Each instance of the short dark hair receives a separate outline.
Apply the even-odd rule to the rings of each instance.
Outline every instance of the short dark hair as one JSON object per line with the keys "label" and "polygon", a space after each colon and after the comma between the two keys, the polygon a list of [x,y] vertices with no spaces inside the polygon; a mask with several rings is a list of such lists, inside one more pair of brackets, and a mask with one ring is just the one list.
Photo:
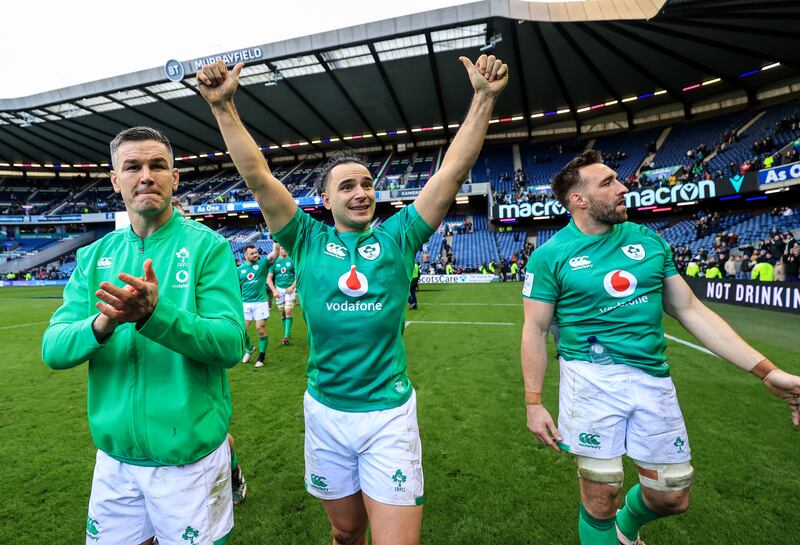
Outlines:
{"label": "short dark hair", "polygon": [[156,129],[144,126],[138,126],[120,131],[110,143],[110,151],[112,163],[112,168],[117,166],[113,164],[120,145],[125,142],[138,141],[156,141],[162,143],[167,147],[170,161],[170,168],[174,162],[174,154],[170,143],[167,137],[162,133]]}
{"label": "short dark hair", "polygon": [[255,245],[249,244],[242,248],[242,253],[246,252],[248,249],[252,248],[257,250],[257,248]]}
{"label": "short dark hair", "polygon": [[575,157],[554,176],[551,183],[551,188],[557,200],[566,208],[568,208],[569,194],[574,187],[582,182],[579,172],[579,168],[594,164],[603,163],[603,158],[600,152],[592,149],[593,150],[587,150]]}
{"label": "short dark hair", "polygon": [[317,187],[318,193],[324,192],[331,172],[338,165],[351,163],[360,164],[369,170],[369,166],[366,160],[351,149],[334,152],[323,165],[320,170],[317,177]]}

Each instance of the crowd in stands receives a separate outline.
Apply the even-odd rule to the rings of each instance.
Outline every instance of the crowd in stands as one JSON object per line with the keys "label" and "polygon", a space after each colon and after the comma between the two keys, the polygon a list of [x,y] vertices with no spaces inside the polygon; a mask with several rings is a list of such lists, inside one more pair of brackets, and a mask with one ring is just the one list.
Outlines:
{"label": "crowd in stands", "polygon": [[56,260],[46,264],[16,272],[9,272],[4,277],[5,280],[24,280],[28,281],[45,280],[68,280],[73,270],[76,257],[76,253],[72,252],[62,256]]}
{"label": "crowd in stands", "polygon": [[[720,220],[719,212],[696,218],[695,227],[698,239],[705,237],[712,233],[717,232],[709,249],[701,246],[695,255],[687,244],[680,246],[671,245],[675,264],[678,272],[689,277],[740,279],[751,279],[763,281],[796,282],[800,271],[800,244],[791,231],[782,231],[776,227],[772,228],[768,236],[762,239],[750,242],[742,242],[735,231],[718,231]],[[785,207],[771,209],[770,215],[776,217],[792,216],[792,209]]]}
{"label": "crowd in stands", "polygon": [[452,231],[446,224],[439,256],[432,255],[429,243],[424,245],[419,265],[421,274],[449,275],[468,274],[489,274],[496,275],[502,282],[511,281],[521,281],[524,275],[524,270],[528,260],[535,247],[532,243],[525,241],[520,250],[516,251],[509,257],[500,257],[483,261],[474,266],[462,266],[447,238],[454,234],[467,234],[474,231],[474,224],[467,219],[463,224]]}

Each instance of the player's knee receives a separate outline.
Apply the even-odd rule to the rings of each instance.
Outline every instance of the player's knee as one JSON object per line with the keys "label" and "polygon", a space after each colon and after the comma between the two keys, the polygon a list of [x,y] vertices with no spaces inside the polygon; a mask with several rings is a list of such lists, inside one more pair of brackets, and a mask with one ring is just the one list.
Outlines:
{"label": "player's knee", "polygon": [[653,505],[653,510],[659,514],[664,515],[676,515],[684,513],[689,509],[690,501],[690,497],[687,489],[686,491],[666,495]]}
{"label": "player's knee", "polygon": [[257,326],[257,332],[260,337],[266,336],[266,326]]}
{"label": "player's knee", "polygon": [[361,525],[363,526],[354,527],[350,529],[332,528],[334,542],[338,545],[360,545],[365,543],[366,525]]}
{"label": "player's knee", "polygon": [[582,500],[585,509],[591,516],[597,519],[604,520],[609,519],[614,517],[618,508],[621,492],[620,488],[606,486],[594,487],[590,490],[584,489]]}
{"label": "player's knee", "polygon": [[580,456],[576,456],[576,462],[579,476],[582,480],[582,498],[585,508],[589,514],[598,519],[607,519],[613,517],[618,507],[624,476],[621,457],[617,457],[609,460],[604,460]]}

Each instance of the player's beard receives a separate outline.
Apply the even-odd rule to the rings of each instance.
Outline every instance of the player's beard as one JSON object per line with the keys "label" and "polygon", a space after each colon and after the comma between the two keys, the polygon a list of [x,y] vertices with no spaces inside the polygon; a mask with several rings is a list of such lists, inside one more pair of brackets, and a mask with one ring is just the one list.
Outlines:
{"label": "player's beard", "polygon": [[603,201],[590,199],[588,210],[589,214],[596,222],[608,225],[614,225],[627,221],[627,208],[623,209],[621,212],[617,210],[617,206],[613,203],[607,203]]}

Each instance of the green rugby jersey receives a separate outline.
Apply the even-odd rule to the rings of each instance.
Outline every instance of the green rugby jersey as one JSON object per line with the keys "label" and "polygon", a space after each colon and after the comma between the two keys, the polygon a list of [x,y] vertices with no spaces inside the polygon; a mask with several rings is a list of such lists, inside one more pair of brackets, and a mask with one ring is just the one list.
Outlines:
{"label": "green rugby jersey", "polygon": [[278,258],[269,270],[273,275],[273,280],[276,287],[283,288],[288,288],[294,283],[296,274],[293,260],[288,256],[285,258]]}
{"label": "green rugby jersey", "polygon": [[588,337],[594,335],[607,349],[616,363],[635,366],[654,376],[668,376],[669,370],[664,353],[666,343],[664,338],[662,292],[664,278],[677,274],[670,248],[666,241],[648,228],[629,222],[615,225],[609,233],[593,236],[584,235],[572,221],[534,252],[527,265],[523,296],[555,305],[555,319],[560,328],[559,352],[565,359],[590,361]]}
{"label": "green rugby jersey", "polygon": [[257,263],[251,264],[245,260],[241,264],[238,269],[238,275],[243,301],[248,303],[257,302],[268,302],[266,280],[270,265],[269,258],[264,257],[259,259]]}
{"label": "green rugby jersey", "polygon": [[364,232],[341,232],[312,218],[301,209],[280,232],[273,235],[293,258],[297,276],[297,291],[304,305],[303,316],[308,326],[309,357],[307,367],[307,386],[310,395],[319,402],[336,410],[359,412],[388,409],[402,405],[411,395],[411,385],[407,374],[406,353],[402,338],[405,322],[405,313],[416,253],[433,232],[411,204],[405,207],[378,227]]}

